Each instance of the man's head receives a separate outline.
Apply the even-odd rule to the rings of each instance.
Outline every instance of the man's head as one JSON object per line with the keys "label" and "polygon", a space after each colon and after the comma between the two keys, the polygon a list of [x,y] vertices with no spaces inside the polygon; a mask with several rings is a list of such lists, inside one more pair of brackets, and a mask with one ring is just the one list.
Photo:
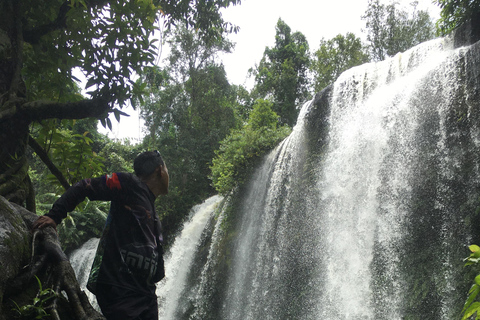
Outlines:
{"label": "man's head", "polygon": [[136,175],[148,185],[150,189],[156,196],[168,193],[169,177],[167,168],[159,152],[157,151],[146,151],[137,156],[134,161],[134,170]]}
{"label": "man's head", "polygon": [[141,178],[146,178],[150,176],[155,170],[159,166],[163,166],[164,162],[159,152],[157,151],[147,151],[138,155],[134,160],[134,170],[136,175]]}

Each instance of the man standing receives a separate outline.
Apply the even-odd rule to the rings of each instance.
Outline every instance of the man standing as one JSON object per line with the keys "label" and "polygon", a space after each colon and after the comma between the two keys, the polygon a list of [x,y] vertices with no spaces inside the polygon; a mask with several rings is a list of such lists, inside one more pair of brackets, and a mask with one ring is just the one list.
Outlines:
{"label": "man standing", "polygon": [[134,174],[126,173],[114,173],[97,178],[83,180],[70,187],[54,204],[51,210],[34,223],[33,228],[55,227],[81,202],[87,197],[91,200],[112,201],[107,221],[97,251],[88,282],[87,288],[95,294],[99,305],[105,317],[110,320],[158,320],[158,309],[155,283],[161,280],[164,276],[161,224],[155,211],[154,202],[159,195],[168,193],[169,177],[167,167],[158,151],[146,151],[134,159]]}

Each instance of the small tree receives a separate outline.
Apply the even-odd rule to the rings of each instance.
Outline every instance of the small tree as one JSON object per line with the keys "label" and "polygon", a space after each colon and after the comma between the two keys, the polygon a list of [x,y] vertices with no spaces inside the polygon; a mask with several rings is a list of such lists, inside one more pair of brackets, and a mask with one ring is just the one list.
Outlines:
{"label": "small tree", "polygon": [[368,55],[362,43],[360,38],[356,37],[353,33],[347,33],[345,36],[340,34],[329,40],[322,39],[318,50],[313,55],[310,68],[314,77],[314,84],[315,92],[319,92],[324,88],[335,81],[341,73],[355,66],[360,65],[369,61]]}
{"label": "small tree", "polygon": [[427,11],[417,10],[418,2],[416,1],[411,3],[413,10],[411,13],[405,10],[400,9],[395,2],[385,5],[378,0],[369,0],[367,9],[362,19],[366,20],[366,26],[367,40],[371,59],[375,61],[380,61],[399,52],[403,52],[420,43],[434,38],[434,25]]}
{"label": "small tree", "polygon": [[480,2],[475,0],[434,0],[435,3],[440,6],[441,10],[441,18],[437,23],[437,27],[440,33],[444,35],[449,33],[463,23],[473,18],[480,19]]}
{"label": "small tree", "polygon": [[259,64],[255,69],[250,71],[255,75],[255,83],[254,93],[256,97],[262,99],[269,98],[273,103],[273,110],[278,114],[279,118],[280,124],[287,124],[292,127],[295,124],[298,113],[297,106],[302,102],[308,99],[310,95],[308,88],[309,81],[307,73],[310,61],[309,54],[309,45],[304,35],[299,32],[292,33],[290,28],[283,20],[279,19],[276,26],[275,46],[271,48],[267,47]]}
{"label": "small tree", "polygon": [[238,185],[244,181],[247,176],[252,170],[257,160],[268,151],[272,149],[283,139],[290,133],[291,129],[287,126],[278,127],[278,116],[272,109],[272,103],[265,100],[257,100],[254,105],[247,124],[243,128],[232,131],[221,143],[220,148],[215,152],[217,156],[213,159],[211,168],[212,172],[211,178],[214,186],[217,191],[222,194],[226,194]]}

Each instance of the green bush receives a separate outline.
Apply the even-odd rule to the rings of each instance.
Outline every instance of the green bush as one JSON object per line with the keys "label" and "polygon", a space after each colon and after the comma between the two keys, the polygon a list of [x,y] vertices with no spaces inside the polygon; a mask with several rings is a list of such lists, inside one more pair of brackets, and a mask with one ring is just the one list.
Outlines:
{"label": "green bush", "polygon": [[462,24],[480,14],[480,5],[479,1],[473,0],[435,0],[435,2],[441,9],[440,18],[437,23],[437,28],[440,34],[444,35],[449,33],[453,30],[458,27]]}
{"label": "green bush", "polygon": [[[470,319],[471,317],[475,315],[475,319],[480,319],[480,301],[476,298],[480,292],[480,273],[475,278],[471,288],[469,291],[468,296],[463,308],[462,313],[463,315],[461,319],[464,320]],[[471,252],[470,256],[465,259],[465,266],[474,265],[478,267],[480,260],[480,247],[476,245],[470,245],[469,248]]]}
{"label": "green bush", "polygon": [[277,128],[278,117],[272,109],[272,103],[265,100],[258,100],[255,104],[249,118],[248,122],[242,129],[234,130],[221,142],[219,150],[215,152],[216,156],[212,162],[211,171],[212,169],[211,177],[214,188],[221,194],[226,194],[231,190],[239,183],[243,182],[248,173],[252,168],[256,160],[268,151],[272,149],[292,131],[288,126],[284,126]]}
{"label": "green bush", "polygon": [[60,225],[57,226],[60,241],[62,245],[62,248],[67,254],[73,250],[79,247],[93,237],[100,237],[102,233],[107,217],[110,204],[108,202],[90,201],[87,199],[77,207],[75,211],[70,212]]}
{"label": "green bush", "polygon": [[34,319],[43,319],[50,318],[50,314],[47,313],[46,310],[51,303],[57,296],[54,290],[50,288],[43,289],[41,282],[37,276],[35,276],[39,287],[39,291],[31,304],[20,306],[14,301],[12,301],[15,307],[12,309],[15,313],[17,319],[23,319],[27,320]]}

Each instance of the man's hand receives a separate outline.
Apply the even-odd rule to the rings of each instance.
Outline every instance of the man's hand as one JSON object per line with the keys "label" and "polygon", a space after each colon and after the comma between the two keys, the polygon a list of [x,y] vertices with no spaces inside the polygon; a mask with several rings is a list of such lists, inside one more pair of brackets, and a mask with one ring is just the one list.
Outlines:
{"label": "man's hand", "polygon": [[56,231],[56,227],[57,225],[53,219],[47,216],[40,216],[33,224],[32,226],[32,230],[45,228],[46,227],[50,226],[54,228]]}

